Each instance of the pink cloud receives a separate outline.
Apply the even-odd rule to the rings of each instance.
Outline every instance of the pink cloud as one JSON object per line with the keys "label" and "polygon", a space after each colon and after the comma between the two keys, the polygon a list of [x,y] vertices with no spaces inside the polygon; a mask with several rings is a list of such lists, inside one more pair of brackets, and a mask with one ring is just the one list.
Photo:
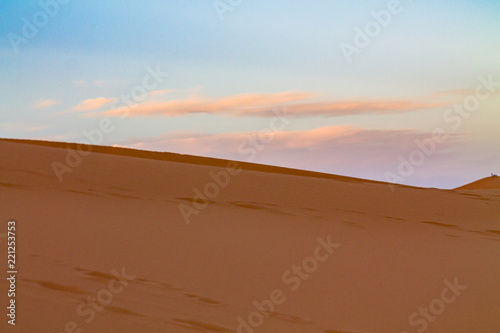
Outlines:
{"label": "pink cloud", "polygon": [[[433,109],[446,106],[450,103],[440,102],[417,101],[406,99],[393,100],[389,99],[373,100],[343,100],[310,102],[316,95],[311,93],[292,91],[278,93],[264,94],[242,94],[216,98],[212,98],[195,95],[183,98],[164,101],[158,100],[148,101],[130,106],[118,108],[101,113],[91,113],[87,116],[100,116],[104,114],[108,116],[151,116],[160,115],[170,117],[202,113],[229,116],[254,116],[269,117],[273,115],[273,109],[285,106],[288,113],[298,117],[319,116],[329,117],[364,114],[390,114],[415,110]],[[160,91],[157,95],[161,95],[164,91]]]}
{"label": "pink cloud", "polygon": [[98,109],[105,105],[109,103],[118,100],[115,98],[104,98],[100,97],[102,98],[89,99],[85,100],[79,104],[74,107],[73,108],[74,111],[88,111]]}
{"label": "pink cloud", "polygon": [[164,101],[148,101],[134,105],[130,107],[122,107],[112,110],[107,111],[105,114],[109,116],[121,116],[125,115],[132,116],[149,116],[153,115],[178,116],[190,114],[203,113],[234,115],[247,114],[257,114],[269,111],[272,107],[307,99],[314,97],[314,94],[301,92],[288,91],[279,93],[269,94],[243,94],[235,95],[219,98],[211,98],[194,95],[183,99],[179,99]]}

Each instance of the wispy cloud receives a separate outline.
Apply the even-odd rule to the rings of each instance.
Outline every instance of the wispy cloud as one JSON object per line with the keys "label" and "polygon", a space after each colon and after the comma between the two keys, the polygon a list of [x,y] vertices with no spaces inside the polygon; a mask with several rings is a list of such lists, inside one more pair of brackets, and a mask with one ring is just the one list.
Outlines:
{"label": "wispy cloud", "polygon": [[130,116],[162,115],[171,117],[190,114],[205,113],[215,114],[238,115],[258,114],[262,112],[268,111],[275,106],[307,99],[314,97],[314,94],[301,92],[288,91],[288,92],[275,93],[265,94],[251,93],[235,95],[219,98],[213,98],[193,95],[183,99],[178,99],[163,101],[148,101],[134,105],[129,108],[125,107],[107,111],[105,115],[112,116],[119,116],[126,113]]}
{"label": "wispy cloud", "polygon": [[324,102],[310,103],[291,105],[287,108],[287,112],[299,117],[316,116],[325,116],[329,117],[353,115],[369,114],[376,115],[391,114],[416,110],[422,110],[433,109],[446,106],[449,103],[440,103],[399,99],[401,100],[384,100],[347,100]]}
{"label": "wispy cloud", "polygon": [[[166,100],[156,99],[129,106],[124,106],[103,112],[88,113],[87,116],[121,116],[125,114],[129,116],[161,116],[172,117],[197,114],[212,114],[226,116],[249,116],[270,117],[274,116],[273,109],[287,104],[287,112],[297,117],[315,117],[319,116],[334,117],[351,115],[370,114],[374,115],[407,112],[414,110],[421,110],[432,109],[447,106],[449,102],[435,102],[430,99],[415,100],[407,99],[383,99],[373,100],[353,99],[326,101],[313,101],[318,95],[308,92],[288,91],[286,92],[263,94],[265,93],[240,94],[216,98],[197,95],[192,95],[182,98]],[[161,96],[173,92],[173,90],[162,90],[153,93],[153,96]]]}
{"label": "wispy cloud", "polygon": [[45,99],[43,100],[39,100],[32,103],[32,107],[35,109],[38,109],[50,107],[55,105],[60,104],[60,101],[53,99]]}
{"label": "wispy cloud", "polygon": [[116,98],[106,98],[100,97],[102,98],[89,99],[85,100],[79,104],[74,107],[73,108],[74,111],[87,111],[94,110],[98,109],[107,104],[117,100]]}

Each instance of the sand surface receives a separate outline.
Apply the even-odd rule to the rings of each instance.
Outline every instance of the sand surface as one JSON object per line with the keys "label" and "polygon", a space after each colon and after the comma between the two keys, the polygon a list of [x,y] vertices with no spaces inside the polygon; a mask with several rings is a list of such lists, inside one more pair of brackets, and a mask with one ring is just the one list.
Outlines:
{"label": "sand surface", "polygon": [[[194,202],[195,192],[214,182],[212,174],[226,174],[228,161],[182,155],[135,151],[121,148],[96,147],[59,181],[53,169],[53,162],[64,164],[67,156],[66,144],[0,140],[0,235],[7,232],[7,221],[15,219],[17,240],[16,327],[7,324],[7,280],[0,282],[3,313],[0,332],[313,332],[330,333],[363,332],[370,333],[431,332],[500,333],[500,188],[497,177],[489,177],[467,187],[451,190],[425,189],[302,171],[241,163],[239,175],[230,175],[228,186],[219,186],[217,196]],[[7,239],[0,239],[0,269],[6,273]],[[199,208],[186,224],[179,206]],[[256,302],[271,310],[259,312]]]}
{"label": "sand surface", "polygon": [[457,190],[475,190],[496,189],[500,189],[500,177],[499,177],[495,175],[493,176],[484,178],[476,181],[457,188]]}

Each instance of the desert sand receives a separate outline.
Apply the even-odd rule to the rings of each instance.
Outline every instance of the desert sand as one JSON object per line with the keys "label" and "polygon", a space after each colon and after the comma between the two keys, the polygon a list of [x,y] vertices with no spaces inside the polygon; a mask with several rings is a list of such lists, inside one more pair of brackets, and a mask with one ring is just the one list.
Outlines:
{"label": "desert sand", "polygon": [[[78,148],[74,144],[28,141],[0,140],[0,234],[7,233],[7,221],[16,221],[16,326],[8,324],[7,312],[9,283],[2,278],[0,293],[3,306],[1,332],[231,332],[337,333],[358,332],[374,333],[429,332],[500,333],[500,177],[490,177],[454,190],[401,186],[360,179],[282,168],[183,155],[94,146],[91,153],[69,160],[71,165],[60,182],[53,168],[54,162],[67,166],[68,149]],[[1,270],[7,272],[7,239],[0,239]]]}
{"label": "desert sand", "polygon": [[500,189],[500,178],[496,175],[493,176],[484,178],[476,181],[457,188],[457,190],[477,190],[496,189]]}

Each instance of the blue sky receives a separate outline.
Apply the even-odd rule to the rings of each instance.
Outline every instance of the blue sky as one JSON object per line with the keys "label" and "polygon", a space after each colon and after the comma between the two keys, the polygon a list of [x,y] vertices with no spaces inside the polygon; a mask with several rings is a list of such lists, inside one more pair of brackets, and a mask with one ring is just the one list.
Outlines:
{"label": "blue sky", "polygon": [[[500,158],[497,153],[500,137],[498,133],[500,98],[496,90],[453,130],[443,117],[449,108],[473,94],[481,76],[500,83],[500,2],[496,1],[313,1],[242,1],[232,7],[227,0],[218,1],[219,6],[231,9],[223,13],[217,12],[213,1],[62,1],[54,11],[54,1],[8,1],[0,3],[0,137],[79,142],[86,140],[82,132],[98,128],[99,120],[110,117],[116,126],[113,132],[105,135],[101,144],[246,160],[237,148],[248,137],[269,126],[273,108],[290,109],[294,117],[251,161],[382,180],[386,180],[388,173],[398,176],[398,182],[417,186],[452,187],[500,171]],[[135,101],[133,110],[126,118],[114,116],[112,103],[142,84],[148,68],[170,73],[148,95],[144,101]],[[415,141],[428,139],[435,128],[443,128],[451,137],[437,147],[411,175],[402,177],[398,171],[400,157],[408,158],[417,147]],[[356,27],[364,31],[370,23],[380,26],[367,46],[347,60],[341,48],[342,42],[355,46]],[[387,12],[390,5],[399,7],[385,27],[375,21],[373,13]],[[35,35],[28,37],[22,33],[26,25],[44,19]],[[24,38],[24,42],[13,47],[13,38]],[[51,4],[52,17],[41,4]]]}

